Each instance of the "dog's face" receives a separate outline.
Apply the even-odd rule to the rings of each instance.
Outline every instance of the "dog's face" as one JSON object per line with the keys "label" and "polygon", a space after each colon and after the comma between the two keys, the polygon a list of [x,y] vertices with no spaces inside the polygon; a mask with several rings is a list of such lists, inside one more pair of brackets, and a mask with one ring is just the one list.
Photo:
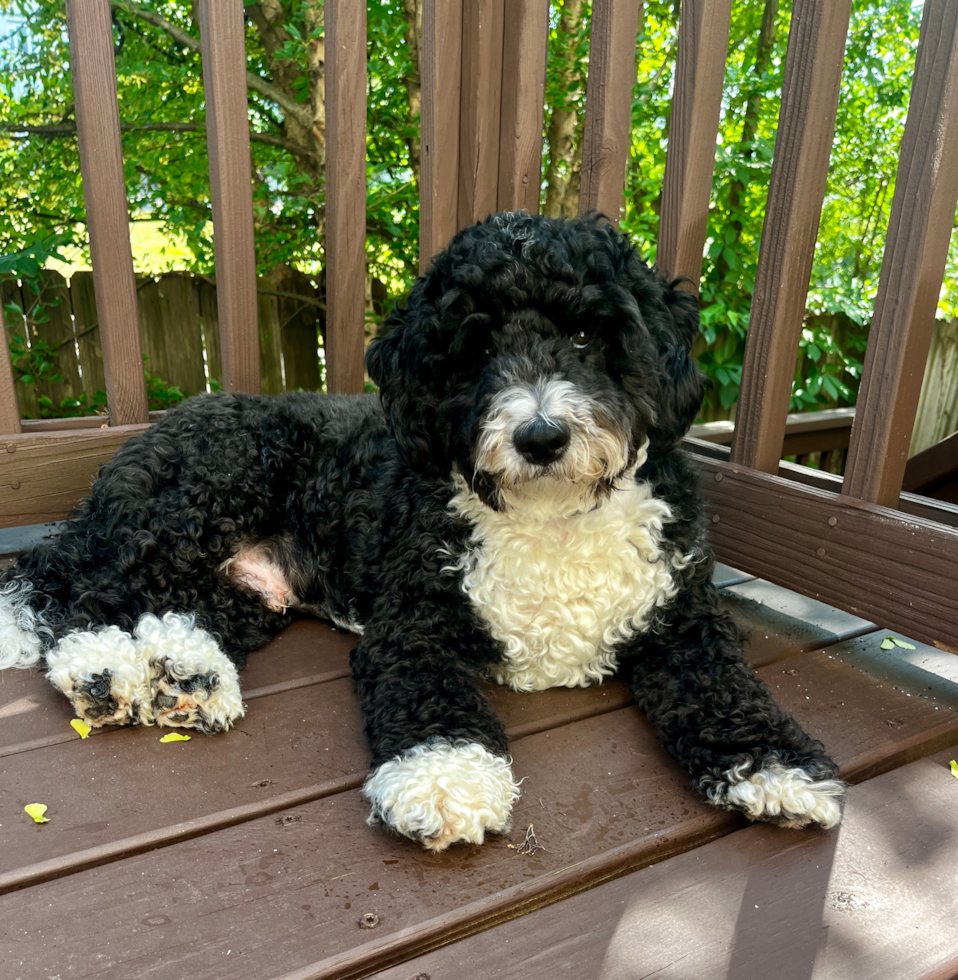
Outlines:
{"label": "dog's face", "polygon": [[367,354],[367,370],[377,385],[406,462],[420,472],[445,476],[456,471],[494,510],[518,506],[525,500],[553,500],[558,509],[589,507],[644,462],[647,453],[669,452],[689,427],[702,400],[702,377],[688,356],[698,323],[695,301],[648,270],[624,237],[601,218],[591,215],[568,221],[520,213],[499,214],[460,232],[413,289],[406,310],[396,310]]}

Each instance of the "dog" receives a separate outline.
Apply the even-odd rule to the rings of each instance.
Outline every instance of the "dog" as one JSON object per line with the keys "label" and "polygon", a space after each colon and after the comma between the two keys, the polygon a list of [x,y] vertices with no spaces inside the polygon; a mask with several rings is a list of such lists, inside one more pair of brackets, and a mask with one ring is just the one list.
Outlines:
{"label": "dog", "polygon": [[519,212],[498,214],[459,232],[386,323],[365,361],[380,396],[215,394],[189,399],[119,450],[56,538],[25,553],[5,575],[0,600],[0,666],[44,665],[49,679],[90,725],[174,725],[214,733],[229,729],[244,713],[238,674],[248,656],[300,615],[318,616],[360,636],[350,662],[372,759],[363,791],[371,804],[370,819],[437,851],[506,830],[519,787],[511,770],[504,728],[477,682],[486,677],[522,692],[625,678],[665,747],[712,804],[787,827],[838,824],[844,787],[823,747],[784,712],[744,660],[737,626],[720,608],[694,464],[678,445],[702,404],[704,378],[689,355],[699,327],[696,300],[642,261],[628,239],[599,214],[564,221]]}

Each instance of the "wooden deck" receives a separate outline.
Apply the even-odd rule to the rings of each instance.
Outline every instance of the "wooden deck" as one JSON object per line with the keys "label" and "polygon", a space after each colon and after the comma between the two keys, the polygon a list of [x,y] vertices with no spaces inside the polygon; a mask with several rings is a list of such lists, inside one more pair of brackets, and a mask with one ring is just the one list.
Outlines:
{"label": "wooden deck", "polygon": [[[496,688],[490,692],[511,733],[516,774],[524,780],[511,834],[436,855],[365,825],[366,806],[358,792],[368,762],[347,665],[354,639],[315,621],[297,623],[252,659],[244,678],[248,715],[230,734],[163,744],[155,727],[101,731],[82,741],[70,727],[71,709],[35,671],[0,673],[0,972],[4,978],[218,978],[263,980],[377,976],[380,980],[534,978],[805,980],[809,978],[944,978],[958,975],[958,783],[947,768],[958,746],[958,656],[926,645],[882,651],[886,631],[833,608],[720,566],[727,606],[752,632],[747,654],[787,708],[828,746],[852,787],[842,828],[829,834],[752,826],[697,799],[620,684],[519,696]],[[47,804],[49,823],[36,825],[22,808],[35,802]],[[520,847],[531,824],[541,849],[528,854]]]}

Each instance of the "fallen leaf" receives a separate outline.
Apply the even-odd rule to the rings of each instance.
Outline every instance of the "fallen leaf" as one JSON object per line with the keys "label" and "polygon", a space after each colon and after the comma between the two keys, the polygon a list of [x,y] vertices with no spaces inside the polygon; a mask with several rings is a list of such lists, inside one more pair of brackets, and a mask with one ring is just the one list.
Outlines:
{"label": "fallen leaf", "polygon": [[79,719],[72,719],[70,723],[80,736],[81,739],[86,739],[92,730],[91,726],[85,722]]}
{"label": "fallen leaf", "polygon": [[881,644],[881,650],[890,650],[894,648],[895,644],[893,639],[889,636],[884,639]]}
{"label": "fallen leaf", "polygon": [[953,759],[950,763],[950,767],[952,775],[958,780],[958,763]]}
{"label": "fallen leaf", "polygon": [[190,740],[191,736],[180,734],[175,732],[171,732],[161,738],[160,741],[165,743],[174,742],[186,741]]}
{"label": "fallen leaf", "polygon": [[916,646],[912,644],[900,639],[896,637],[892,637],[894,644],[903,649],[911,650],[915,650]]}
{"label": "fallen leaf", "polygon": [[25,811],[37,824],[49,822],[49,818],[44,816],[48,808],[46,804],[32,803],[24,807]]}

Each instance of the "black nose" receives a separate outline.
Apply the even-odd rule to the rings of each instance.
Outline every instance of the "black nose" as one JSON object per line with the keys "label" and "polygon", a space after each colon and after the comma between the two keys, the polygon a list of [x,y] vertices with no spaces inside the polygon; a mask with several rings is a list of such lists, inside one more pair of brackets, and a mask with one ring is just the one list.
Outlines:
{"label": "black nose", "polygon": [[513,439],[517,451],[529,462],[545,466],[561,457],[570,441],[571,435],[569,428],[564,422],[549,419],[537,418],[532,421],[524,424],[516,430]]}

